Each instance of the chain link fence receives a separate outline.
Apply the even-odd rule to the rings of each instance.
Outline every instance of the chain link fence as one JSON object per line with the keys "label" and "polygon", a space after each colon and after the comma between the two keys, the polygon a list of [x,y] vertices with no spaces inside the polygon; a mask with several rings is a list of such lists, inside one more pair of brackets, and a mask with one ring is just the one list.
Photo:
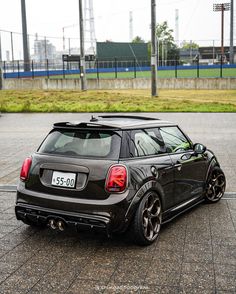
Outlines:
{"label": "chain link fence", "polygon": [[[22,44],[22,34],[14,32],[0,30],[0,68],[2,66],[3,78],[21,78],[25,77],[36,78],[40,77],[53,78],[80,78],[80,62],[63,62],[62,56],[66,54],[68,55],[79,54],[79,50],[78,46],[79,42],[79,38],[69,38],[65,35],[58,37],[54,37],[34,35],[28,35],[28,39],[30,58],[29,67],[31,71],[24,71],[23,53]],[[178,58],[167,59],[168,53],[168,49],[165,43],[161,44],[157,62],[158,66],[158,78],[197,77],[236,77],[236,72],[235,65],[228,65],[229,45],[229,40],[225,40],[225,56],[223,57],[219,54],[220,40],[202,40],[186,41],[179,41],[177,45],[179,49],[179,54]],[[137,59],[135,55],[132,59],[127,60],[127,58],[119,59],[114,58],[109,60],[101,60],[97,58],[94,52],[88,54],[93,54],[96,59],[86,62],[87,74],[87,78],[133,78],[150,77],[150,60],[146,59]],[[197,43],[202,49],[200,53],[198,49],[193,46]],[[187,49],[183,47],[187,42],[191,45]],[[236,56],[236,47],[235,49],[235,58]]]}
{"label": "chain link fence", "polygon": [[[47,78],[80,78],[80,62],[56,62],[48,59],[42,62],[32,60],[30,63],[30,71],[26,72],[24,70],[24,61],[3,62],[3,79],[12,78],[38,78],[42,77]],[[150,77],[150,60],[117,60],[115,57],[114,60],[95,60],[86,62],[86,68],[87,78],[95,79],[110,78],[146,78]],[[219,77],[236,77],[236,65],[226,64],[222,58],[219,63],[208,65],[201,65],[198,59],[189,64],[183,64],[178,60],[168,60],[167,64],[169,65],[158,66],[158,78],[182,78]]]}

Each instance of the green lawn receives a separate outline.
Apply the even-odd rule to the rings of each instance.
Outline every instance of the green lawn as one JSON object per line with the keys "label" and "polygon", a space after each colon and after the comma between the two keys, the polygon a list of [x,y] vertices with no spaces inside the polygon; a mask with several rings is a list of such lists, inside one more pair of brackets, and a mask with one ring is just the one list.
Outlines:
{"label": "green lawn", "polygon": [[[220,69],[200,69],[199,72],[199,77],[220,77]],[[177,77],[180,78],[186,78],[197,77],[197,70],[195,69],[186,69],[184,70],[178,70],[177,73]],[[173,70],[159,70],[157,73],[158,78],[174,78],[175,76],[175,71]],[[228,69],[223,69],[222,73],[223,77],[236,77],[236,68],[226,68]],[[117,74],[117,78],[134,78],[135,73],[133,72],[118,72]],[[137,71],[136,73],[136,77],[139,78],[150,78],[151,74],[150,75],[150,71],[145,71],[141,72]],[[99,73],[99,78],[104,79],[115,78],[115,73]],[[93,74],[87,74],[87,78],[93,79],[97,78],[97,74],[95,73],[91,73]],[[65,78],[79,78],[79,74],[73,75],[66,75]],[[63,78],[62,74],[55,76],[50,76],[50,78]]]}
{"label": "green lawn", "polygon": [[150,90],[100,90],[78,91],[67,90],[63,91],[23,90],[19,91],[7,90],[0,90],[0,112],[236,112],[236,90],[159,90],[159,97],[151,97]]}

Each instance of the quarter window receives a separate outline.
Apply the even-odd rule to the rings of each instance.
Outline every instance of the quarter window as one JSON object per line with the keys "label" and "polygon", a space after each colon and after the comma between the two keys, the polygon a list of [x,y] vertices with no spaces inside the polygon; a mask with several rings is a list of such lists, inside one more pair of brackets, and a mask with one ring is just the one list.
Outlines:
{"label": "quarter window", "polygon": [[131,138],[130,155],[136,157],[152,155],[157,155],[163,153],[164,153],[164,143],[157,129],[144,129],[142,130],[136,130],[131,132]]}
{"label": "quarter window", "polygon": [[183,152],[190,149],[191,148],[191,144],[180,130],[178,127],[163,127],[159,129],[166,146],[168,154],[169,153]]}

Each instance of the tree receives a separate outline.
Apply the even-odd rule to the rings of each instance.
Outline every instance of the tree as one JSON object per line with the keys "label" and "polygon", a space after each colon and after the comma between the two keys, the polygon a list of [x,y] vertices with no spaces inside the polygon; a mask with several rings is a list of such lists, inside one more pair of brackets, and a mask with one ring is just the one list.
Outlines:
{"label": "tree", "polygon": [[158,24],[157,23],[156,30],[156,35],[158,39],[159,40],[169,42],[174,42],[174,37],[172,36],[173,30],[168,27],[167,21],[162,22],[164,23]]}
{"label": "tree", "polygon": [[174,41],[173,32],[173,30],[168,27],[167,21],[162,22],[164,23],[158,24],[157,23],[156,29],[156,33],[158,44],[158,56],[159,64],[165,65],[169,65],[174,63],[174,60],[178,60],[179,58],[179,51],[177,46]]}
{"label": "tree", "polygon": [[132,43],[145,43],[145,42],[140,36],[136,36],[132,41]]}
{"label": "tree", "polygon": [[182,48],[185,49],[198,49],[199,47],[199,45],[197,43],[190,41],[191,42],[183,41]]}

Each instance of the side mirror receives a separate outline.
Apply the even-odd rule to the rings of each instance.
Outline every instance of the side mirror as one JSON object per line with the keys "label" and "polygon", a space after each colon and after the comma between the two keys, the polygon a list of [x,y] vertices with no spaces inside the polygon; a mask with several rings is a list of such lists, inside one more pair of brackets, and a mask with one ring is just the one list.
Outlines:
{"label": "side mirror", "polygon": [[194,153],[197,154],[203,154],[206,150],[207,149],[205,145],[204,147],[204,145],[199,143],[195,143],[193,146]]}

